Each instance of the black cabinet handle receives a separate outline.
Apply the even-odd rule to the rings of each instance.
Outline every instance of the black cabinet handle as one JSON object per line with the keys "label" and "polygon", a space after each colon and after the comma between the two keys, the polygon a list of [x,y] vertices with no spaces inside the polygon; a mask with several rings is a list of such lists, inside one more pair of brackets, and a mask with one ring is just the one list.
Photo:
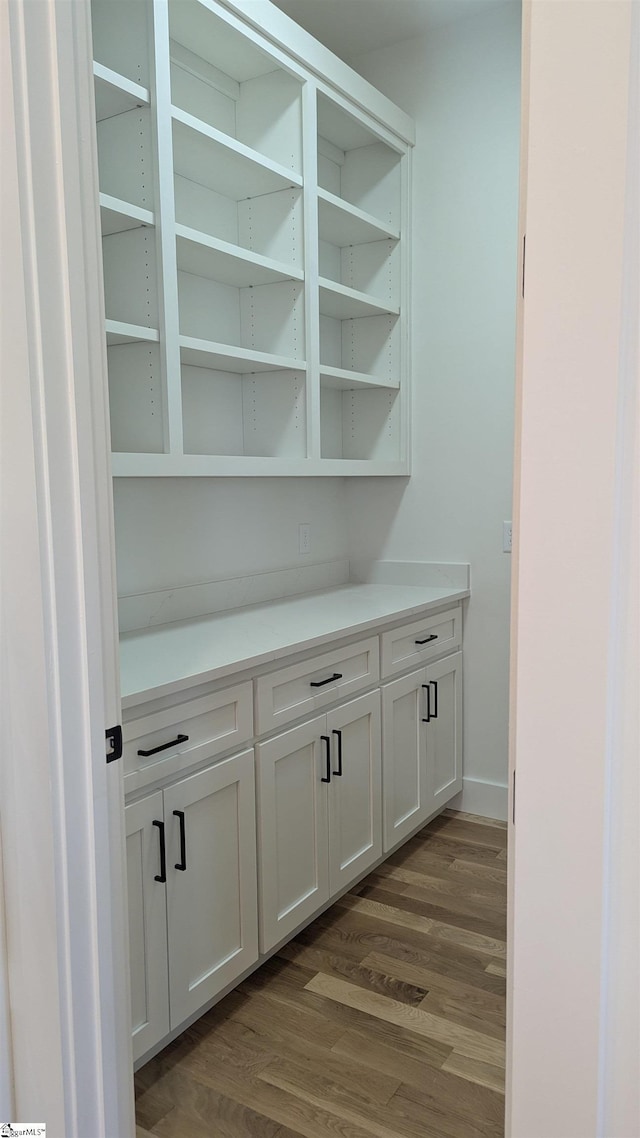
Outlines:
{"label": "black cabinet handle", "polygon": [[430,642],[438,639],[438,634],[431,634],[424,639],[416,639],[415,642],[416,645],[423,645]]}
{"label": "black cabinet handle", "polygon": [[422,684],[422,688],[426,690],[427,712],[426,718],[423,717],[422,721],[428,723],[432,717],[431,713],[430,698],[430,684]]}
{"label": "black cabinet handle", "polygon": [[343,678],[341,673],[336,672],[322,681],[311,681],[310,684],[311,687],[321,687],[326,685],[336,680]]}
{"label": "black cabinet handle", "polygon": [[182,871],[186,871],[187,866],[186,861],[186,845],[185,822],[185,818],[184,811],[174,810],[173,813],[179,820],[180,826],[180,862],[175,863],[175,869]]}
{"label": "black cabinet handle", "polygon": [[322,783],[330,783],[331,779],[331,742],[329,736],[322,735],[321,739],[326,745],[326,752],[325,756],[326,764],[326,776],[321,778]]}
{"label": "black cabinet handle", "polygon": [[157,827],[159,831],[160,853],[160,874],[154,875],[154,880],[161,883],[166,883],[166,859],[165,836],[165,826],[163,821],[153,820],[153,826]]}
{"label": "black cabinet handle", "polygon": [[143,750],[141,749],[137,751],[138,756],[148,757],[189,740],[189,735],[179,734],[176,738],[154,748],[147,750]]}
{"label": "black cabinet handle", "polygon": [[337,749],[338,753],[338,769],[333,771],[333,775],[341,777],[343,773],[342,766],[342,731],[335,729],[331,733],[337,737],[338,745]]}
{"label": "black cabinet handle", "polygon": [[438,686],[437,681],[430,681],[430,684],[433,684],[434,692],[434,709],[430,716],[433,718],[438,718]]}

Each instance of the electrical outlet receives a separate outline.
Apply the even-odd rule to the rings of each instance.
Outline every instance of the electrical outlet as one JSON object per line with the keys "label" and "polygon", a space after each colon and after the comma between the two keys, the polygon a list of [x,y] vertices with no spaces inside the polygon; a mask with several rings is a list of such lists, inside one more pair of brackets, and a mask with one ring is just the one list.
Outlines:
{"label": "electrical outlet", "polygon": [[503,552],[511,553],[512,549],[512,521],[503,521]]}
{"label": "electrical outlet", "polygon": [[310,554],[311,550],[311,527],[309,523],[299,523],[299,554]]}

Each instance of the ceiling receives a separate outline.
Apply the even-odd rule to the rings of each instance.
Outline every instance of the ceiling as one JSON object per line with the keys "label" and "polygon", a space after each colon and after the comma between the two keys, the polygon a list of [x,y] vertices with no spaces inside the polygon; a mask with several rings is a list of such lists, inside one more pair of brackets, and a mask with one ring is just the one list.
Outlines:
{"label": "ceiling", "polygon": [[444,25],[492,7],[502,0],[273,0],[277,6],[336,54],[348,62],[357,56],[400,41],[426,35]]}

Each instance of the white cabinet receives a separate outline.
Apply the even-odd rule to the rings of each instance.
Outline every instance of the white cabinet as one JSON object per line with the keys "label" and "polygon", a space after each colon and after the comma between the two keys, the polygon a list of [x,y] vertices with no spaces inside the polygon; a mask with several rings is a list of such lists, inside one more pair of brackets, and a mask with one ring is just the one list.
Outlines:
{"label": "white cabinet", "polygon": [[136,1059],[213,997],[258,959],[254,770],[253,749],[216,763],[126,807],[129,875],[129,898],[134,1055]]}
{"label": "white cabinet", "polygon": [[408,836],[462,788],[462,654],[458,652],[426,667],[385,685],[382,689],[383,713],[384,849],[386,853]]}
{"label": "white cabinet", "polygon": [[375,862],[381,856],[380,727],[379,691],[375,691],[270,740],[256,747],[259,815],[260,912],[261,950],[267,951],[307,919],[331,897]]}
{"label": "white cabinet", "polygon": [[366,112],[309,61],[277,39],[283,16],[263,2],[259,29],[215,0],[144,0],[128,5],[92,0],[110,400],[115,475],[162,475],[407,473],[408,156],[414,131],[409,119],[371,88]]}
{"label": "white cabinet", "polygon": [[168,1032],[170,1028],[167,959],[166,888],[166,859],[164,839],[164,813],[162,792],[158,791],[125,807],[129,942],[132,1017],[133,1055],[136,1060]]}

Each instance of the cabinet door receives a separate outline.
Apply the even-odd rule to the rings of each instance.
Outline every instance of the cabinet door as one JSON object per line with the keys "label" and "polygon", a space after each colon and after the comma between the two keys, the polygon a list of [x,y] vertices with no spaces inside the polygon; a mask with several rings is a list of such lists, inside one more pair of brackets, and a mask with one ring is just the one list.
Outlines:
{"label": "cabinet door", "polygon": [[175,1028],[257,960],[257,888],[254,772],[253,750],[247,750],[178,782],[163,792],[167,827],[167,892],[171,1028]]}
{"label": "cabinet door", "polygon": [[341,706],[327,715],[327,733],[331,740],[332,766],[332,780],[329,786],[329,848],[330,890],[331,896],[349,884],[377,860],[382,854],[380,713],[380,694],[376,691]]}
{"label": "cabinet door", "polygon": [[444,806],[457,793],[462,789],[462,653],[459,652],[427,667],[425,681],[429,686],[428,708],[430,713],[430,720],[426,727],[427,755],[427,789],[430,813]]}
{"label": "cabinet door", "polygon": [[329,898],[327,804],[327,785],[321,781],[326,775],[326,748],[320,737],[326,734],[326,717],[322,716],[257,746],[257,763],[259,810],[259,856],[261,887],[260,930],[262,951],[267,951],[290,933]]}
{"label": "cabinet door", "polygon": [[387,852],[410,834],[429,814],[427,782],[426,740],[423,721],[426,704],[423,685],[426,681],[426,673],[424,669],[383,686],[383,823],[384,851]]}
{"label": "cabinet door", "polygon": [[133,1057],[135,1061],[169,1032],[169,1002],[167,958],[166,893],[164,881],[156,879],[161,876],[161,851],[163,816],[162,792],[158,791],[125,808],[128,897],[129,948],[131,983]]}

